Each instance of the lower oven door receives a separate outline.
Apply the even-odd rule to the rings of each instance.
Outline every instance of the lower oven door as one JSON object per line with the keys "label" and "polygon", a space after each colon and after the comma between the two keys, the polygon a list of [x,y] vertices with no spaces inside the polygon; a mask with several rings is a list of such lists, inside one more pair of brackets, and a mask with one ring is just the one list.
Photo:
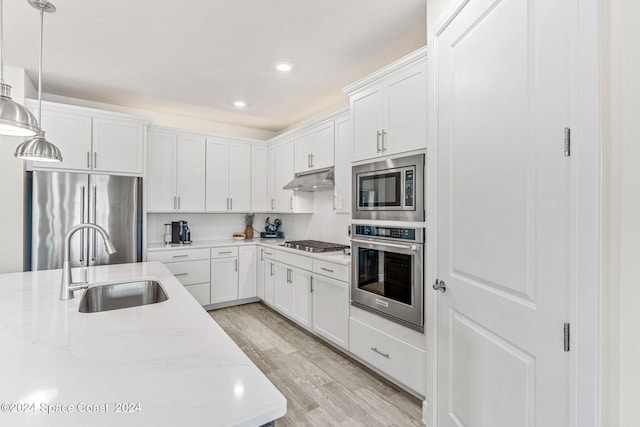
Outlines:
{"label": "lower oven door", "polygon": [[424,328],[423,295],[423,244],[415,243],[406,244],[368,239],[352,239],[352,265],[351,298],[352,305],[375,313],[411,328],[423,332]]}

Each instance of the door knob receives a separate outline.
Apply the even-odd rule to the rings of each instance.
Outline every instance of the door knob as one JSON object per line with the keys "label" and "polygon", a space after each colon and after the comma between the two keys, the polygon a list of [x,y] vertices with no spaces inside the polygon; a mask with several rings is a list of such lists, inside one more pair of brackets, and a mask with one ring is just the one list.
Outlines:
{"label": "door knob", "polygon": [[446,293],[446,284],[444,281],[436,279],[436,280],[432,287],[433,287],[433,289],[437,291],[438,290],[444,293],[445,291]]}

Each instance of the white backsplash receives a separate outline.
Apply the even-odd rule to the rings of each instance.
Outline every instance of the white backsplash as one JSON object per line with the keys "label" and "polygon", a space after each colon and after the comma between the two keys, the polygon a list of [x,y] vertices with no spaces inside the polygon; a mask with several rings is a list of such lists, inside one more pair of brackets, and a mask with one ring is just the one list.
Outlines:
{"label": "white backsplash", "polygon": [[[323,191],[314,193],[314,214],[287,214],[259,213],[255,215],[254,222],[257,237],[260,231],[264,231],[264,222],[268,216],[272,222],[275,218],[280,218],[283,224],[281,228],[288,240],[311,239],[343,244],[349,244],[349,239],[347,233],[347,227],[351,222],[351,216],[347,214],[334,214],[333,209],[333,191]],[[187,220],[193,241],[231,239],[233,232],[244,232],[244,214],[227,214],[223,213],[207,214],[147,214],[147,243],[163,243],[164,224],[172,221]]]}

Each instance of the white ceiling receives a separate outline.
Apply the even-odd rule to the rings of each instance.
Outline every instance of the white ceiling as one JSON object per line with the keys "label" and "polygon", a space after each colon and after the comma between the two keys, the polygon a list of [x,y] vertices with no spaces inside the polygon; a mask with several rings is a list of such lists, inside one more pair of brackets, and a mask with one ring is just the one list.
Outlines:
{"label": "white ceiling", "polygon": [[[58,12],[45,15],[44,65],[43,89],[46,93],[274,131],[278,131],[304,119],[348,103],[341,88],[426,44],[426,0],[135,0],[88,1],[84,0],[52,0]],[[5,0],[5,64],[26,69],[33,81],[37,82],[39,12],[28,5],[27,0]],[[278,60],[294,64],[294,70],[287,74],[278,73],[273,66]],[[236,100],[245,100],[248,106],[241,110],[231,104]]]}

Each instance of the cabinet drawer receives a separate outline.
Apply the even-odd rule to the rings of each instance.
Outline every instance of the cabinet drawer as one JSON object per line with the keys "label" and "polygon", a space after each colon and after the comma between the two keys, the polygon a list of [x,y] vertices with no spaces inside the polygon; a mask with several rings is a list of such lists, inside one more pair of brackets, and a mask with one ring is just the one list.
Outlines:
{"label": "cabinet drawer", "polygon": [[208,260],[200,260],[164,263],[165,265],[178,280],[184,285],[188,285],[207,282],[210,282],[210,261]]}
{"label": "cabinet drawer", "polygon": [[204,259],[210,259],[210,251],[207,247],[203,249],[181,249],[147,252],[147,261],[151,262],[154,261],[167,262],[182,261]]}
{"label": "cabinet drawer", "polygon": [[288,265],[300,268],[305,270],[312,271],[312,258],[305,256],[291,253],[283,251],[277,251],[275,255],[275,260]]}
{"label": "cabinet drawer", "polygon": [[202,305],[210,305],[210,283],[206,282],[208,283],[203,283],[192,285],[185,286],[185,289]]}
{"label": "cabinet drawer", "polygon": [[226,247],[217,247],[211,248],[211,258],[216,258],[237,257],[238,255],[238,248],[235,246],[228,246]]}
{"label": "cabinet drawer", "polygon": [[317,259],[313,259],[313,272],[328,277],[345,282],[350,282],[349,277],[349,267],[345,265],[329,262]]}
{"label": "cabinet drawer", "polygon": [[272,247],[262,247],[262,248],[264,251],[264,258],[267,259],[271,260],[275,260],[275,256],[278,251],[276,250]]}
{"label": "cabinet drawer", "polygon": [[420,349],[360,322],[350,317],[349,350],[354,354],[399,382],[419,393],[424,394],[425,390],[424,380],[425,376],[426,352]]}

